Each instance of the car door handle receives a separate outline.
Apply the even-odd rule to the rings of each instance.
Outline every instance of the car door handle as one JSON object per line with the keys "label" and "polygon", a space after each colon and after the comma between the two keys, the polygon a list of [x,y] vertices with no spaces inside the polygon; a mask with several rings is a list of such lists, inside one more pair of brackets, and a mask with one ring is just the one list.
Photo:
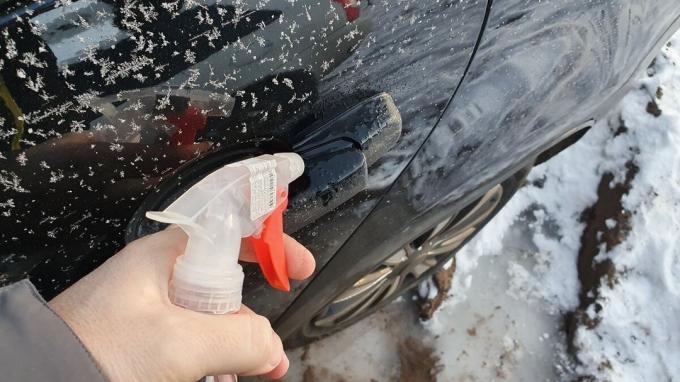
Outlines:
{"label": "car door handle", "polygon": [[[391,96],[385,92],[359,102],[333,118],[304,125],[309,126],[293,136],[288,146],[303,157],[305,162],[305,173],[289,186],[289,201],[285,224],[286,232],[292,233],[313,222],[367,188],[368,178],[368,167],[385,154],[397,141],[401,133],[401,117]],[[219,155],[202,160],[171,178],[141,204],[127,226],[125,240],[129,242],[161,229],[160,225],[145,218],[145,211],[163,209],[201,178],[225,163],[225,159]],[[227,150],[230,160],[254,153],[246,148],[241,155],[236,149]]]}
{"label": "car door handle", "polygon": [[401,134],[402,124],[401,117],[392,97],[387,93],[380,93],[358,103],[329,120],[310,127],[297,134],[293,150],[304,158],[306,166],[304,174],[290,186],[289,208],[286,214],[286,227],[288,232],[294,232],[324,215],[367,188],[368,178],[368,167],[389,151],[396,143]]}

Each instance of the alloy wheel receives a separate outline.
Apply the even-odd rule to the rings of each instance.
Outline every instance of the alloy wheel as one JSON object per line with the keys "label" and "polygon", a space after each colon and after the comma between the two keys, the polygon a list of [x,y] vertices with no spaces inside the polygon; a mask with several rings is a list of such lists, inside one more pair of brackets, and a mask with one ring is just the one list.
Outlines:
{"label": "alloy wheel", "polygon": [[501,201],[503,194],[503,185],[497,185],[472,204],[455,215],[446,219],[411,242],[407,243],[385,260],[373,271],[365,275],[340,294],[317,315],[312,324],[318,328],[328,328],[346,323],[365,313],[375,306],[401,293],[416,280],[420,279],[425,273],[438,266],[447,259],[449,254],[458,249],[473,235],[496,209]]}

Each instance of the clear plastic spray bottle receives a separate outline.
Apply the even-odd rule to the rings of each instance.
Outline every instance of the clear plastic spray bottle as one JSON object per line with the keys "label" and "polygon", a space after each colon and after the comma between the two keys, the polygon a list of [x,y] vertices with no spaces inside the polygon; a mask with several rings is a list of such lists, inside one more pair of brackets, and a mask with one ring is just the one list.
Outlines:
{"label": "clear plastic spray bottle", "polygon": [[[175,264],[168,296],[174,304],[194,311],[212,314],[236,313],[240,309],[244,274],[238,262],[242,237],[250,239],[259,264],[266,279],[275,288],[288,291],[290,287],[283,247],[283,212],[287,205],[288,185],[303,173],[304,165],[302,158],[295,153],[281,153],[272,155],[264,155],[227,165],[213,172],[194,185],[163,211],[146,212],[147,218],[165,223],[176,224],[188,234],[188,241],[184,254],[179,256]],[[235,376],[212,377],[219,381],[237,380]]]}

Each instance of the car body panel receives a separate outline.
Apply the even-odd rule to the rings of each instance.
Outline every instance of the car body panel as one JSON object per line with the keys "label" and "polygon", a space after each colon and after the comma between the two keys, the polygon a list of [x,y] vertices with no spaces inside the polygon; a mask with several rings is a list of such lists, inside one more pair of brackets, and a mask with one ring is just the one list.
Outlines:
{"label": "car body panel", "polygon": [[[378,94],[389,93],[399,111],[403,125],[398,143],[366,170],[364,191],[323,217],[302,227],[294,234],[315,253],[319,267],[326,263],[368,214],[410,160],[440,118],[472,57],[486,12],[485,3],[474,0],[438,1],[360,2],[351,10],[334,1],[243,1],[237,7],[228,2],[206,1],[199,7],[182,6],[172,11],[153,2],[139,1],[131,8],[119,0],[80,0],[58,8],[45,7],[22,15],[34,17],[15,20],[6,13],[0,32],[0,56],[6,58],[0,70],[11,96],[20,103],[25,128],[18,149],[9,146],[17,131],[5,129],[2,166],[5,196],[13,203],[4,205],[0,218],[2,250],[1,272],[4,284],[28,275],[46,296],[55,294],[119,249],[132,216],[149,200],[159,203],[188,178],[197,176],[215,165],[262,152],[290,150],[305,139],[306,129],[332,120],[335,116]],[[170,118],[155,112],[133,114],[145,94],[156,94],[159,103],[167,84],[233,96],[235,103],[223,117],[210,118],[199,138],[189,144],[169,145],[177,131],[166,123],[157,129],[157,119]],[[253,267],[245,267],[249,276],[243,300],[274,319],[294,298],[303,285],[294,284],[294,293],[284,294],[268,289]],[[220,39],[210,40],[211,25],[222,25]],[[185,39],[199,38],[193,54],[187,52]],[[44,85],[35,86],[40,77]]]}
{"label": "car body panel", "polygon": [[[361,145],[338,134],[327,154],[342,153],[314,171],[340,173],[340,168],[361,171],[360,191],[346,202],[291,233],[314,252],[318,267],[311,282],[293,282],[291,294],[268,288],[255,266],[245,265],[244,303],[275,321],[283,337],[293,335],[327,302],[404,243],[479,197],[483,192],[533,163],[534,159],[566,133],[604,115],[678,24],[680,5],[676,0],[625,1],[521,0],[438,0],[362,1],[351,12],[336,1],[278,1],[206,2],[194,8],[181,1],[176,9],[164,8],[157,2],[138,0],[132,8],[123,0],[81,0],[55,10],[48,0],[29,12],[13,8],[23,19],[4,13],[0,18],[0,73],[2,81],[0,184],[5,200],[0,202],[0,283],[8,283],[28,275],[48,298],[106,259],[124,244],[123,232],[142,232],[131,226],[147,207],[161,205],[215,166],[259,153],[290,150],[314,135],[308,128],[325,124],[369,98],[386,92],[395,103],[402,123],[400,140],[370,166],[349,166],[362,160]],[[212,94],[229,94],[234,101],[222,116],[210,117],[197,137],[176,138],[180,125],[156,128],[157,114],[122,117],[98,130],[96,124],[111,109],[115,120],[136,107],[135,97],[149,90],[161,94],[180,87],[196,88]],[[28,24],[29,15],[41,23]]]}
{"label": "car body panel", "polygon": [[[368,169],[368,189],[309,225],[294,233],[295,237],[308,247],[314,254],[317,262],[317,270],[321,270],[375,207],[386,189],[393,183],[425,140],[442,114],[462,78],[472,56],[486,12],[486,3],[468,0],[443,2],[427,1],[406,1],[377,4],[371,11],[376,28],[368,37],[368,43],[359,47],[356,53],[323,79],[319,85],[319,98],[331,109],[338,103],[352,104],[350,100],[383,90],[392,96],[402,118],[402,133],[397,145]],[[276,319],[306,286],[306,282],[294,282],[290,293],[275,291],[264,284],[255,267],[245,267],[247,276],[244,291],[244,302],[271,319]]]}
{"label": "car body panel", "polygon": [[554,0],[550,1],[494,0],[481,42],[464,80],[438,125],[407,168],[369,216],[276,324],[284,338],[295,334],[328,302],[400,247],[481,196],[484,192],[532,163],[535,158],[571,130],[587,126],[592,120],[604,116],[625,93],[632,80],[644,70],[658,50],[679,27],[680,3],[674,0],[662,0],[639,2]]}

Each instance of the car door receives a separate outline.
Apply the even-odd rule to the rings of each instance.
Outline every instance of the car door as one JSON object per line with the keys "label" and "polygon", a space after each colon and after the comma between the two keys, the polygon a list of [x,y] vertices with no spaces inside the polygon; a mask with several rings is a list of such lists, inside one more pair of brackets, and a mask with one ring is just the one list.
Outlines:
{"label": "car door", "polygon": [[[494,195],[496,205],[502,205],[519,186],[527,172],[541,155],[560,142],[573,143],[573,137],[584,132],[594,121],[607,115],[680,25],[680,3],[673,0],[634,2],[622,0],[587,1],[557,0],[541,1],[493,0],[474,58],[454,97],[433,131],[373,210],[289,309],[277,321],[277,332],[292,345],[300,345],[344,327],[389,300],[383,292],[388,272],[377,274],[409,241],[424,246],[421,236],[454,216],[465,221],[469,211],[483,206]],[[484,222],[480,221],[450,240],[459,248]],[[360,293],[369,296],[350,307],[350,296],[356,297]],[[451,247],[438,261],[450,260],[456,251]],[[358,290],[376,284],[372,294]],[[412,286],[419,280],[413,280],[398,288]],[[569,176],[579,176],[576,167]]]}
{"label": "car door", "polygon": [[[45,295],[53,295],[93,268],[129,240],[157,229],[139,217],[144,210],[165,205],[196,179],[222,164],[258,153],[294,150],[304,154],[309,170],[292,188],[288,230],[313,251],[321,270],[375,206],[426,139],[460,83],[472,57],[487,11],[487,2],[473,0],[437,1],[239,1],[168,2],[101,0],[82,0],[66,3],[51,1],[27,5],[19,1],[0,2],[0,50],[2,149],[0,172],[2,189],[0,279],[5,284],[29,275]],[[275,319],[306,285],[294,284],[292,293],[284,294],[267,288],[255,269],[249,268],[244,301],[260,312]]]}

